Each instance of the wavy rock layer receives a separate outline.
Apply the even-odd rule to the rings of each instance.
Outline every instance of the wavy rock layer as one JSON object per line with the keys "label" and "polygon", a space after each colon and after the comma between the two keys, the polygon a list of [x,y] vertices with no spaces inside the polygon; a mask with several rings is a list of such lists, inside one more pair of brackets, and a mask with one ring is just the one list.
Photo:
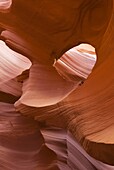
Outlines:
{"label": "wavy rock layer", "polygon": [[[66,169],[92,170],[97,169],[101,170],[114,169],[114,167],[109,166],[93,159],[88,154],[98,160],[114,166],[114,115],[113,117],[114,108],[113,104],[114,96],[113,58],[114,24],[113,6],[114,0],[93,0],[81,1],[69,0],[62,2],[60,0],[50,1],[45,1],[39,0],[34,2],[31,0],[24,2],[20,0],[11,1],[7,0],[0,0],[0,39],[2,40],[0,46],[0,91],[0,166],[1,170],[29,169],[52,170]],[[91,74],[85,82],[84,85],[77,88],[80,83],[85,80],[90,72],[93,65],[90,61],[80,60],[74,61],[69,58],[68,53],[64,55],[64,61],[61,56],[68,50],[73,47],[80,44],[81,42],[88,43],[95,47],[97,55],[97,62]],[[83,145],[84,151],[76,141]],[[80,51],[80,59],[81,59],[83,51]],[[67,67],[63,68],[66,63]],[[70,133],[76,138],[73,138]],[[81,64],[85,62],[87,64]]]}
{"label": "wavy rock layer", "polygon": [[22,116],[18,113],[16,113],[13,104],[7,104],[1,102],[0,105],[1,110],[0,113],[0,156],[1,154],[0,161],[0,170],[6,170],[13,169],[11,170],[20,169],[24,170],[26,169],[33,170],[37,169],[48,170],[61,170],[65,169],[68,170],[73,169],[86,170],[90,169],[91,170],[96,170],[97,167],[100,170],[104,170],[108,168],[112,170],[112,167],[103,164],[95,160],[89,156],[73,138],[71,134],[66,132],[66,131],[59,128],[39,126],[37,122],[28,118]]}
{"label": "wavy rock layer", "polygon": [[9,104],[0,102],[0,109],[1,107],[0,116],[0,170],[7,170],[11,169],[13,170],[18,169],[27,170],[25,169],[34,170],[41,170],[39,169],[46,170],[77,170],[75,169],[84,170],[97,170],[95,169],[102,170],[113,170],[114,168],[110,166],[97,161],[88,155],[81,147],[72,136],[71,133],[67,132],[60,128],[50,127],[46,127],[42,124],[39,124],[35,121],[25,117],[21,116],[20,113],[15,112],[13,104]]}

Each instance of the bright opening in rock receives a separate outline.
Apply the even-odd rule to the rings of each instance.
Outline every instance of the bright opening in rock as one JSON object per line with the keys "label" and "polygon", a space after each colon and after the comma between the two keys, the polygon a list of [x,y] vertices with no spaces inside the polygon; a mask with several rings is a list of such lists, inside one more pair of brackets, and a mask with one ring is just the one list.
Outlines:
{"label": "bright opening in rock", "polygon": [[12,0],[0,0],[0,12],[7,12],[7,8],[8,10],[10,8],[12,4]]}
{"label": "bright opening in rock", "polygon": [[80,84],[81,82],[81,84],[85,81],[92,71],[93,68],[95,64],[97,59],[94,47],[88,44],[80,44],[80,45],[73,48],[67,51],[61,58],[56,61],[55,60],[54,66],[60,75],[64,78],[70,81],[74,81]]}

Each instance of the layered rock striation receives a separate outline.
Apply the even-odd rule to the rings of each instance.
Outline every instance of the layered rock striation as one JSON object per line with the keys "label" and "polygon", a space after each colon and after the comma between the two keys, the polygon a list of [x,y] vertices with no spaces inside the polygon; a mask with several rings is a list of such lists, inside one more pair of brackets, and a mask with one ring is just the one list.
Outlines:
{"label": "layered rock striation", "polygon": [[[45,1],[38,0],[33,2],[32,0],[25,2],[21,0],[1,0],[0,3],[0,166],[1,170],[12,170],[19,169],[23,170],[27,169],[34,170],[38,169],[43,170],[68,170],[73,169],[86,170],[114,170],[114,118],[113,114],[114,110],[114,78],[113,73],[114,69],[113,62],[114,24],[114,11],[113,0],[82,0],[78,1],[72,0],[67,0],[63,2],[59,0],[51,1]],[[88,43],[94,47],[96,51],[86,48],[75,47],[82,43]]]}

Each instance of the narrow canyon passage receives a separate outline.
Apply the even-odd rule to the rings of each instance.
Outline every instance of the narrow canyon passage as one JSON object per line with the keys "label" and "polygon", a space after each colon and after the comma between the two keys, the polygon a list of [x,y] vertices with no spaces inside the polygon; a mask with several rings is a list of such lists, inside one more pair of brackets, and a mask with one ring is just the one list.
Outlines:
{"label": "narrow canyon passage", "polygon": [[92,170],[114,170],[114,87],[114,75],[113,77],[114,67],[113,61],[114,47],[114,0],[86,0],[68,0],[64,1],[58,0],[52,1],[38,0],[34,1],[30,0],[26,2],[22,0],[0,0],[0,170]]}

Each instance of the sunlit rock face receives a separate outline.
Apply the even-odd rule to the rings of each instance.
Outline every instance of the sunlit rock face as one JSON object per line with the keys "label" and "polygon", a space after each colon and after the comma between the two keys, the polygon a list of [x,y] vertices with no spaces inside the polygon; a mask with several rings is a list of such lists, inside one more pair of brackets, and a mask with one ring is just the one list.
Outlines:
{"label": "sunlit rock face", "polygon": [[[34,1],[30,0],[26,2],[22,0],[0,0],[0,170],[54,170],[114,170],[114,118],[113,114],[114,110],[113,97],[114,85],[113,87],[114,79],[113,73],[114,71],[113,61],[114,25],[113,4],[114,0],[70,0],[62,1],[58,0],[52,1],[44,1],[40,0]],[[85,43],[81,46],[78,44]]]}

